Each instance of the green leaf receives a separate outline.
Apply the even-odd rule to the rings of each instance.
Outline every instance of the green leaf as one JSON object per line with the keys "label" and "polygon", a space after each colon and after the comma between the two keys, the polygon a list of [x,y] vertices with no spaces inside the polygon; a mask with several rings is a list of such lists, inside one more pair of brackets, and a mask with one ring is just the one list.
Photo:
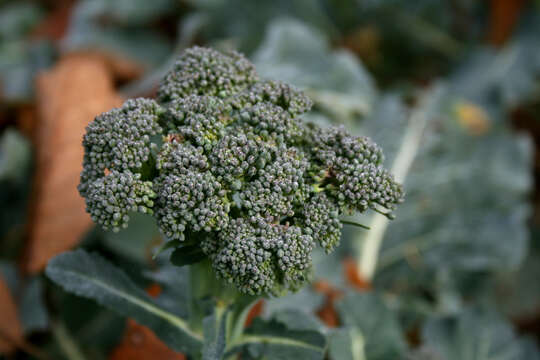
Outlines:
{"label": "green leaf", "polygon": [[227,353],[233,353],[243,349],[241,357],[249,359],[259,359],[263,358],[272,359],[281,359],[310,360],[323,359],[326,345],[326,339],[320,332],[309,330],[292,330],[285,324],[273,320],[267,321],[257,318],[253,323],[239,339],[232,344],[229,345],[230,349]]}
{"label": "green leaf", "polygon": [[[347,346],[353,359],[359,357],[362,351],[358,350],[362,341],[366,359],[373,360],[396,359],[403,355],[406,349],[406,344],[403,338],[401,329],[398,323],[396,315],[389,309],[386,306],[382,298],[376,294],[372,293],[349,293],[340,301],[336,304],[336,308],[340,316],[341,321],[349,330],[348,334],[339,334],[332,340],[334,343],[333,348],[337,346],[336,342],[341,343],[348,339],[349,342]],[[341,357],[332,357],[336,360],[341,360]],[[343,353],[338,351],[338,355]],[[333,353],[336,354],[335,348]]]}
{"label": "green leaf", "polygon": [[457,359],[462,360],[536,360],[540,358],[540,353],[537,347],[530,339],[518,337],[512,328],[510,324],[493,311],[476,308],[466,309],[460,316],[435,318],[428,321],[422,329],[422,337],[425,351],[435,355],[432,359],[451,360]]}
{"label": "green leaf", "polygon": [[365,349],[365,341],[361,332],[356,327],[348,327],[344,328],[340,328],[332,332],[329,337],[329,356],[331,359],[348,360],[366,360]]}
{"label": "green leaf", "polygon": [[237,48],[244,52],[251,53],[260,43],[265,29],[274,19],[282,17],[294,18],[328,34],[337,35],[335,27],[329,20],[325,9],[319,1],[303,0],[245,1],[241,0],[219,0],[215,1],[194,1],[195,5],[208,19],[206,25],[203,29],[203,33],[207,38],[232,41]]}
{"label": "green leaf", "polygon": [[177,266],[181,266],[190,265],[201,261],[206,258],[206,255],[198,245],[188,245],[175,249],[171,255],[170,260],[173,264]]}
{"label": "green leaf", "polygon": [[[436,296],[443,290],[454,287],[459,291],[474,291],[478,286],[471,287],[461,280],[472,274],[507,271],[518,266],[524,257],[528,238],[527,224],[530,208],[527,199],[532,183],[530,168],[532,160],[531,144],[529,138],[513,133],[497,114],[497,110],[464,100],[444,87],[437,87],[441,90],[437,101],[426,107],[417,105],[409,119],[399,116],[383,116],[389,111],[377,110],[374,114],[384,115],[368,119],[362,129],[363,134],[368,135],[387,152],[387,164],[392,164],[401,155],[400,146],[419,146],[405,180],[406,199],[395,212],[396,219],[387,223],[384,230],[374,227],[368,232],[357,232],[354,242],[359,245],[378,232],[383,238],[374,286],[387,289],[399,289],[400,295],[415,295],[420,286]],[[380,104],[386,108],[393,103],[394,113],[407,109],[396,96],[392,95]],[[418,125],[421,120],[425,125],[412,140],[404,137]],[[466,121],[477,121],[482,127],[477,134]],[[434,97],[433,88],[425,92],[425,100]],[[362,223],[369,225],[377,218],[376,214],[370,222],[362,219]],[[474,119],[463,119],[463,112]]]}
{"label": "green leaf", "polygon": [[[100,51],[115,56],[133,61],[147,68],[155,67],[165,61],[172,49],[170,41],[162,34],[150,28],[136,27],[131,28],[95,20],[96,12],[101,11],[97,2],[87,1],[79,4],[74,10],[68,31],[62,42],[62,50],[66,51],[89,50]],[[96,10],[92,7],[96,5]]]}
{"label": "green leaf", "polygon": [[88,17],[96,21],[106,19],[117,24],[125,25],[138,26],[145,25],[162,17],[169,16],[178,8],[178,3],[174,0],[155,0],[151,2],[144,0],[86,0],[78,3],[78,14],[83,13]]}
{"label": "green leaf", "polygon": [[332,51],[328,40],[325,35],[301,22],[288,19],[277,19],[270,24],[265,39],[252,58],[259,73],[264,77],[282,80],[305,90],[318,106],[331,115],[338,121],[345,121],[357,115],[365,115],[371,112],[377,93],[372,78],[357,58],[345,50]]}
{"label": "green leaf", "polygon": [[284,309],[273,314],[271,318],[283,324],[287,324],[288,328],[292,330],[312,330],[321,332],[321,333],[325,331],[325,327],[323,323],[313,314],[306,311],[301,311],[297,309]]}
{"label": "green leaf", "polygon": [[162,290],[158,297],[154,300],[167,310],[183,318],[189,318],[189,314],[190,302],[192,298],[190,283],[190,267],[179,267],[166,263],[154,271],[145,273],[145,276],[160,285]]}
{"label": "green leaf", "polygon": [[154,218],[145,214],[134,212],[129,213],[130,221],[130,226],[116,233],[112,231],[103,231],[103,242],[106,247],[121,256],[141,264],[147,264],[151,256],[152,248],[157,244],[163,241],[159,231],[158,227]]}
{"label": "green leaf", "polygon": [[308,288],[310,287],[304,287],[295,293],[291,293],[286,296],[278,297],[272,297],[266,300],[264,308],[266,313],[270,315],[289,310],[296,310],[308,312],[314,312],[324,304],[324,297],[319,293],[315,293]]}
{"label": "green leaf", "polygon": [[5,181],[11,181],[17,183],[22,182],[27,175],[31,164],[31,147],[29,141],[17,131],[13,129],[6,129],[0,138],[0,180]]}
{"label": "green leaf", "polygon": [[90,254],[82,250],[76,250],[59,255],[50,261],[46,269],[46,273],[48,277],[66,290],[80,296],[89,298],[125,316],[129,316],[141,324],[149,327],[168,345],[175,350],[191,354],[198,353],[202,344],[202,335],[192,331],[185,320],[161,308],[143,291],[139,288],[128,278],[126,274],[97,254]]}
{"label": "green leaf", "polygon": [[37,40],[29,42],[24,39],[19,39],[8,41],[0,41],[0,99],[14,104],[31,102],[34,94],[34,81],[38,72],[50,66],[53,62],[56,52],[52,42],[44,40]]}
{"label": "green leaf", "polygon": [[44,292],[42,278],[38,277],[33,277],[25,287],[22,293],[19,309],[20,319],[25,333],[29,333],[33,331],[43,330],[47,328],[49,324],[49,317],[44,300]]}
{"label": "green leaf", "polygon": [[20,1],[16,3],[15,2],[5,5],[0,8],[0,41],[11,40],[17,38],[22,38],[36,25],[41,21],[44,15],[42,9],[33,3]]}

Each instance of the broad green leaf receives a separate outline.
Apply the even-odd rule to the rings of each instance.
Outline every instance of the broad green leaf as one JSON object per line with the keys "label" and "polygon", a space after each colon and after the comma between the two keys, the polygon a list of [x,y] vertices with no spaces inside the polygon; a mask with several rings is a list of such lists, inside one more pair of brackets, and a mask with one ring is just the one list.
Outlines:
{"label": "broad green leaf", "polygon": [[[322,333],[326,330],[325,326],[314,314],[307,311],[306,310],[302,311],[298,309],[285,309],[272,314],[272,319],[276,320],[276,321],[287,325],[289,329],[294,330],[311,330],[318,331]],[[299,304],[299,308],[300,306],[303,304]]]}
{"label": "broad green leaf", "polygon": [[307,285],[295,293],[291,293],[281,297],[272,297],[266,300],[264,308],[265,314],[270,316],[275,313],[290,310],[297,310],[314,313],[319,308],[323,305],[324,299],[322,294],[312,292]]}
{"label": "broad green leaf", "polygon": [[157,20],[161,17],[169,16],[175,13],[178,7],[178,3],[174,0],[155,0],[151,2],[144,0],[86,0],[78,3],[79,12],[83,12],[87,18],[91,18],[96,21],[106,19],[115,23],[123,25],[139,26],[144,25]]}
{"label": "broad green leaf", "polygon": [[190,275],[190,267],[180,267],[165,263],[157,268],[155,271],[145,273],[145,276],[160,285],[161,291],[159,295],[155,300],[164,308],[173,313],[174,313],[183,318],[188,318],[191,298]]}
{"label": "broad green leaf", "polygon": [[214,1],[194,1],[195,5],[207,19],[207,24],[203,29],[203,34],[209,39],[232,41],[237,48],[244,52],[250,53],[260,44],[266,27],[275,19],[284,16],[302,21],[319,30],[329,34],[337,35],[334,25],[329,21],[325,9],[318,1],[308,0],[284,0],[262,1],[227,0],[218,0]]}
{"label": "broad green leaf", "polygon": [[161,308],[143,291],[139,288],[120,270],[97,254],[90,254],[82,250],[76,250],[59,255],[50,261],[46,269],[46,273],[48,277],[66,290],[80,296],[89,298],[125,316],[129,316],[141,324],[149,327],[169,346],[175,350],[191,354],[198,353],[202,344],[202,335],[192,331],[185,320]]}
{"label": "broad green leaf", "polygon": [[533,318],[540,307],[540,283],[538,280],[540,277],[540,247],[538,241],[538,234],[534,232],[528,255],[520,268],[515,271],[502,273],[496,278],[497,282],[492,292],[485,294],[495,300],[504,314],[509,317],[516,319],[522,319]]}
{"label": "broad green leaf", "polygon": [[24,37],[43,17],[43,10],[34,3],[22,1],[4,5],[0,7],[0,41],[12,40],[12,39]]}
{"label": "broad green leaf", "polygon": [[228,352],[232,353],[242,350],[242,358],[251,359],[281,359],[310,360],[323,359],[326,345],[326,339],[320,332],[309,330],[290,330],[287,325],[274,320],[267,321],[257,318],[239,339],[232,344],[228,344],[229,348]]}
{"label": "broad green leaf", "polygon": [[[370,136],[387,152],[386,166],[393,168],[404,149],[417,148],[404,181],[406,197],[395,213],[397,219],[387,222],[381,234],[383,240],[374,284],[378,287],[399,291],[400,295],[414,295],[420,286],[436,295],[439,291],[455,286],[458,291],[464,290],[466,274],[502,272],[517,267],[523,259],[528,239],[527,221],[530,207],[526,200],[532,184],[530,172],[532,157],[530,140],[525,136],[514,133],[502,122],[497,111],[466,100],[451,92],[449,87],[441,87],[436,99],[427,109],[422,104],[413,109],[408,120],[401,116],[379,116],[367,119],[361,129],[363,134]],[[357,233],[354,240],[359,248],[380,229],[372,227],[370,231]],[[395,100],[383,100],[380,105],[388,107],[388,101],[393,102],[397,114],[401,106],[404,113],[407,109]],[[430,99],[434,96],[432,87],[421,99]],[[371,220],[362,222],[369,226],[380,215],[375,215]],[[412,130],[417,134],[412,137],[406,137]],[[373,114],[385,114],[383,110],[376,110]]]}
{"label": "broad green leaf", "polygon": [[361,332],[355,327],[347,327],[334,330],[329,336],[329,356],[331,359],[348,360],[367,360],[365,353],[365,341]]}
{"label": "broad green leaf", "polygon": [[29,42],[24,39],[17,39],[8,41],[0,41],[0,99],[8,103],[14,104],[31,102],[34,94],[34,83],[35,77],[39,71],[44,69],[52,64],[56,51],[51,42],[44,40],[38,40]]}
{"label": "broad green leaf", "polygon": [[431,319],[424,326],[422,330],[423,347],[427,349],[434,355],[433,359],[448,360],[458,359],[463,360],[535,360],[540,358],[540,352],[530,339],[518,337],[512,328],[510,324],[493,311],[476,308],[472,308],[455,317],[444,317]]}
{"label": "broad green leaf", "polygon": [[[160,33],[150,28],[138,27],[131,28],[112,23],[105,23],[95,18],[94,11],[100,11],[98,2],[87,1],[78,4],[73,13],[67,33],[62,42],[62,50],[66,51],[83,50],[92,50],[104,52],[111,55],[130,60],[147,68],[152,68],[162,63],[172,50],[171,44],[167,38]],[[93,9],[94,4],[99,9]]]}
{"label": "broad green leaf", "polygon": [[371,112],[376,96],[376,90],[370,75],[364,68],[358,59],[346,50],[332,51],[328,40],[325,35],[301,22],[288,19],[277,19],[270,23],[265,39],[253,56],[257,71],[264,77],[285,81],[305,90],[318,106],[333,116],[339,121],[344,121],[356,115],[365,115]]}
{"label": "broad green leaf", "polygon": [[130,218],[130,226],[116,233],[112,231],[103,231],[103,242],[106,247],[121,256],[141,264],[147,264],[151,256],[153,247],[163,241],[159,231],[158,227],[154,218],[145,214],[133,212],[129,214]]}
{"label": "broad green leaf", "polygon": [[[396,359],[403,355],[406,349],[406,344],[402,335],[402,330],[399,325],[397,319],[396,314],[386,307],[383,299],[375,293],[349,293],[340,301],[335,305],[341,320],[346,329],[349,329],[349,333],[345,335],[341,334],[332,340],[340,343],[346,340],[350,341],[347,346],[353,359],[361,358],[362,351],[358,349],[362,346],[366,359],[375,360]],[[334,356],[342,353],[335,350],[333,359],[337,360],[342,358]]]}

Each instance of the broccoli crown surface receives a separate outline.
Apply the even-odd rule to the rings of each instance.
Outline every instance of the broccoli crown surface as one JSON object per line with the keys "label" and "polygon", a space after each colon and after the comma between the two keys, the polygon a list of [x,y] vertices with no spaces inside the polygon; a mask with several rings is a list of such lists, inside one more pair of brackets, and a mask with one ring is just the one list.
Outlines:
{"label": "broccoli crown surface", "polygon": [[127,101],[123,106],[100,115],[89,125],[83,139],[85,153],[79,191],[86,201],[87,209],[93,220],[104,228],[117,231],[128,225],[130,212],[142,212],[154,215],[164,237],[175,247],[198,245],[211,262],[217,275],[247,294],[275,293],[299,289],[310,277],[312,267],[311,254],[315,246],[321,246],[328,254],[339,244],[342,225],[339,216],[372,209],[392,211],[403,198],[403,189],[382,166],[383,156],[381,149],[368,138],[350,135],[343,127],[322,128],[303,121],[300,116],[311,109],[312,102],[303,92],[282,82],[259,79],[252,64],[238,52],[221,53],[211,49],[193,47],[184,53],[161,83],[157,101],[141,98]]}

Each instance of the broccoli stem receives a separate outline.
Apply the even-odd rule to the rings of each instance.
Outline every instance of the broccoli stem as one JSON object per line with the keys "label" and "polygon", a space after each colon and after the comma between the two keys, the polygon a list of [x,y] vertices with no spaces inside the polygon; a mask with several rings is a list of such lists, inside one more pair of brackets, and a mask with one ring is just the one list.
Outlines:
{"label": "broccoli stem", "polygon": [[[225,319],[226,323],[225,328],[225,337],[227,346],[234,343],[242,337],[246,320],[252,307],[261,297],[255,296],[245,295],[236,290],[233,286],[215,277],[209,260],[206,259],[190,266],[190,285],[192,296],[192,300],[190,310],[190,327],[195,331],[203,332],[203,321],[205,317],[212,313],[219,319],[227,312]],[[226,358],[231,360],[236,358],[236,354],[232,354]]]}

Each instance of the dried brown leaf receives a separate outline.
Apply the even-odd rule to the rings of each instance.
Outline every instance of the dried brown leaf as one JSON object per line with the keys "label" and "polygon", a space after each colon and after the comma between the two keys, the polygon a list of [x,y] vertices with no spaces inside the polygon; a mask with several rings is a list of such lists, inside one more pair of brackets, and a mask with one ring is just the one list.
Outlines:
{"label": "dried brown leaf", "polygon": [[112,75],[105,62],[99,57],[74,54],[65,57],[51,70],[39,76],[37,80],[37,94],[39,122],[36,127],[36,168],[34,178],[34,196],[31,209],[31,218],[29,226],[29,236],[24,264],[27,271],[32,273],[41,271],[51,257],[76,245],[82,235],[90,226],[91,220],[85,211],[84,201],[79,195],[76,189],[82,167],[83,150],[81,142],[86,125],[98,114],[121,104],[121,99],[114,89]]}
{"label": "dried brown leaf", "polygon": [[122,342],[110,353],[109,360],[145,360],[149,359],[172,360],[186,360],[185,356],[170,349],[162,342],[161,342],[151,330],[138,324],[129,318]]}

